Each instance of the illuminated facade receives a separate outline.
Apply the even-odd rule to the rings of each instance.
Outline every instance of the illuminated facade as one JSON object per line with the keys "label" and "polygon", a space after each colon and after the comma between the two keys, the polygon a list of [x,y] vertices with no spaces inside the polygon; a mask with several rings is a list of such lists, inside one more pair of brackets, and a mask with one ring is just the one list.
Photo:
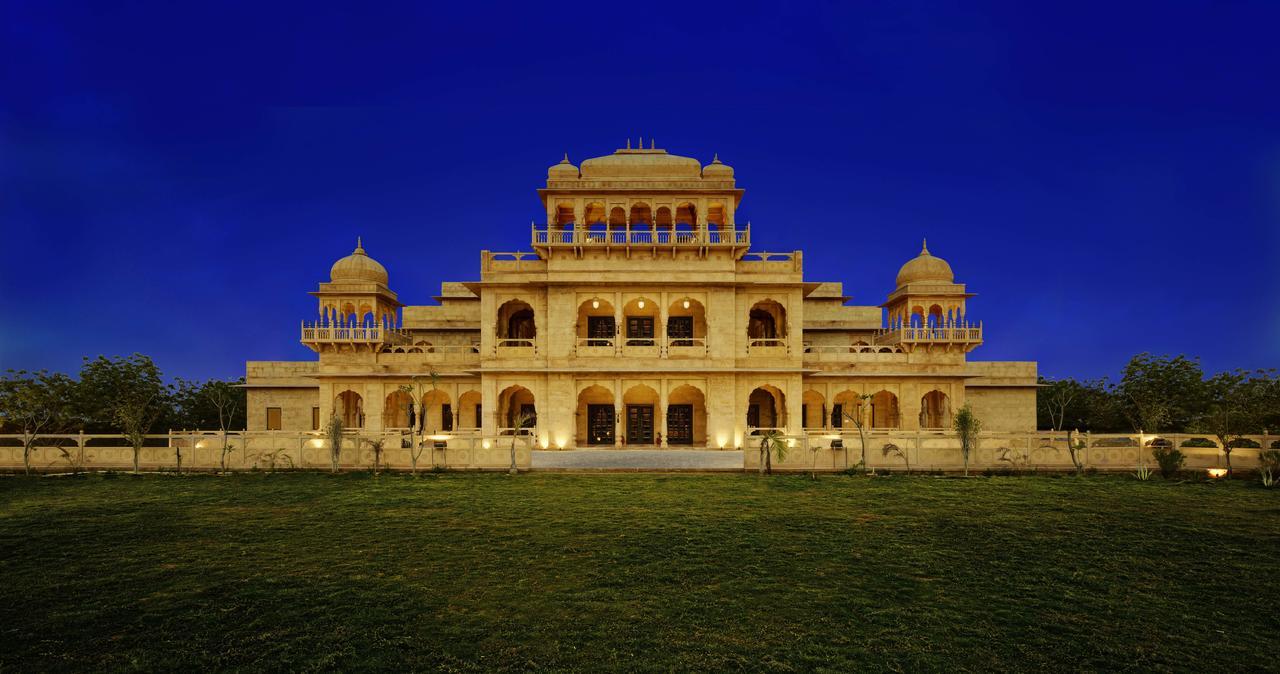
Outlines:
{"label": "illuminated facade", "polygon": [[[546,224],[532,226],[530,252],[481,252],[479,281],[444,283],[434,305],[405,306],[391,289],[387,271],[358,245],[352,254],[337,261],[316,292],[320,320],[302,324],[301,341],[318,355],[312,362],[248,362],[249,430],[310,431],[335,414],[350,427],[382,431],[419,426],[441,434],[502,436],[529,415],[538,444],[548,448],[638,446],[736,447],[761,428],[815,434],[850,425],[859,413],[875,428],[949,429],[952,412],[968,402],[991,431],[1034,431],[1036,363],[969,361],[968,354],[983,343],[983,327],[967,318],[968,293],[946,262],[926,249],[903,265],[883,305],[850,305],[840,283],[804,281],[801,252],[769,253],[751,251],[751,228],[734,217],[743,196],[731,168],[716,159],[707,165],[654,148],[627,149],[572,165],[567,159],[549,169],[546,187],[537,191],[546,209]],[[422,410],[400,387],[435,372],[437,384]]]}

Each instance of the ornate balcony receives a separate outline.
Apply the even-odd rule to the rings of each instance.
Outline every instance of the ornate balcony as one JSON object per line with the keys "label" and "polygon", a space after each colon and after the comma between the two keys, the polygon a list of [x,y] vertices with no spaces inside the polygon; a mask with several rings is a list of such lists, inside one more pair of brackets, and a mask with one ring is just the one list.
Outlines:
{"label": "ornate balcony", "polygon": [[946,351],[957,350],[969,351],[983,343],[983,329],[981,323],[975,327],[966,323],[961,325],[916,327],[903,325],[889,328],[876,333],[875,340],[876,345],[900,346],[908,352],[917,348]]}
{"label": "ornate balcony", "polygon": [[641,246],[680,247],[711,247],[744,248],[750,246],[750,224],[742,225],[706,225],[699,227],[678,224],[674,229],[668,226],[622,225],[611,226],[597,225],[589,227],[570,225],[532,225],[532,243],[533,247],[614,247]]}
{"label": "ornate balcony", "polygon": [[351,350],[377,350],[382,344],[406,344],[409,340],[408,332],[400,329],[384,327],[380,325],[369,326],[310,323],[304,321],[301,325],[301,342],[315,351],[328,350],[339,350],[345,347]]}

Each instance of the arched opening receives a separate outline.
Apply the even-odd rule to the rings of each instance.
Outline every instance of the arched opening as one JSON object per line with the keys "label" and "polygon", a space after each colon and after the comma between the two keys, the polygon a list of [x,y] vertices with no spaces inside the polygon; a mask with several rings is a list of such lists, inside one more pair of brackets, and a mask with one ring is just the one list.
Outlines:
{"label": "arched opening", "polygon": [[577,398],[576,423],[576,439],[578,445],[591,446],[611,446],[615,444],[615,433],[616,425],[614,397],[612,391],[599,385],[592,385],[580,391]]}
{"label": "arched opening", "polygon": [[696,206],[689,202],[682,202],[676,206],[675,221],[678,224],[686,224],[693,226],[697,226],[697,211]]}
{"label": "arched opening", "polygon": [[899,428],[899,408],[897,396],[885,390],[881,390],[873,395],[870,400],[871,407],[870,413],[871,429],[894,429]]}
{"label": "arched opening", "polygon": [[603,203],[597,202],[591,202],[586,204],[584,211],[584,223],[590,225],[605,223],[605,208]]}
{"label": "arched opening", "polygon": [[921,429],[944,429],[950,427],[951,419],[950,403],[947,395],[938,390],[931,390],[922,397],[919,421]]}
{"label": "arched opening", "polygon": [[556,205],[556,216],[555,223],[558,229],[563,230],[567,228],[571,228],[574,223],[575,218],[574,207],[572,203],[568,202],[561,202]]}
{"label": "arched opening", "polygon": [[669,392],[666,414],[666,432],[667,444],[673,446],[706,445],[706,415],[705,396],[701,390],[691,385],[682,385]]}
{"label": "arched opening", "polygon": [[775,346],[785,345],[786,329],[786,315],[784,307],[779,303],[773,300],[762,300],[754,304],[750,309],[747,329],[750,347]]}
{"label": "arched opening", "polygon": [[424,340],[416,340],[413,347],[417,353],[434,353],[434,348],[431,342]]}
{"label": "arched opening", "polygon": [[450,431],[454,429],[454,416],[450,396],[442,390],[435,389],[423,395],[422,408],[418,411],[419,415],[418,423],[421,430],[425,432],[435,433],[439,432]]}
{"label": "arched opening", "polygon": [[928,322],[931,327],[939,327],[943,325],[945,320],[944,311],[940,305],[935,304],[929,308]]}
{"label": "arched opening", "polygon": [[670,230],[674,223],[672,213],[670,208],[666,206],[662,206],[657,209],[655,216],[655,223],[657,227],[662,230]]}
{"label": "arched opening", "polygon": [[806,429],[820,429],[825,427],[826,409],[825,397],[819,392],[811,389],[803,392],[802,407],[802,426]]}
{"label": "arched opening", "polygon": [[498,310],[497,325],[498,336],[499,340],[505,340],[505,346],[533,346],[536,335],[536,328],[533,308],[528,303],[521,300],[509,300],[501,305]]}
{"label": "arched opening", "polygon": [[334,415],[341,419],[343,424],[347,428],[363,428],[365,416],[363,408],[363,397],[351,390],[345,390],[336,397],[334,403]]}
{"label": "arched opening", "polygon": [[865,410],[863,409],[864,401],[859,393],[853,390],[844,390],[834,396],[831,415],[831,425],[835,428],[856,428],[859,420],[866,424]]}
{"label": "arched opening", "polygon": [[606,224],[602,222],[596,222],[589,225],[586,237],[588,242],[593,243],[604,243],[608,241],[608,233]]}
{"label": "arched opening", "polygon": [[595,297],[580,303],[577,313],[576,334],[579,346],[604,347],[614,346],[617,333],[615,322],[615,309],[611,303],[601,298]]}
{"label": "arched opening", "polygon": [[708,205],[707,218],[707,224],[716,225],[718,229],[722,229],[726,223],[726,209],[722,203],[714,202]]}
{"label": "arched opening", "polygon": [[355,323],[356,313],[356,309],[353,303],[348,302],[343,305],[340,320],[341,325],[352,325]]}
{"label": "arched opening", "polygon": [[648,204],[642,202],[636,203],[631,206],[629,222],[633,229],[639,226],[643,226],[647,227],[653,224],[651,208]]}
{"label": "arched opening", "polygon": [[626,211],[620,207],[615,207],[610,210],[608,224],[610,229],[623,228],[627,225],[626,216]]}
{"label": "arched opening", "polygon": [[700,346],[705,347],[707,331],[706,318],[706,310],[702,303],[690,297],[686,297],[674,301],[669,308],[666,332],[670,347],[691,347]]}
{"label": "arched opening", "polygon": [[775,429],[782,430],[786,427],[785,402],[785,397],[780,389],[771,385],[764,385],[753,390],[749,396],[746,423],[750,433],[754,435],[767,430]]}
{"label": "arched opening", "polygon": [[416,419],[416,412],[412,394],[402,390],[397,390],[386,396],[383,413],[383,427],[387,429],[409,429],[414,426]]}
{"label": "arched opening", "polygon": [[456,413],[459,429],[478,429],[482,427],[483,423],[482,397],[480,392],[472,390],[460,394]]}
{"label": "arched opening", "polygon": [[498,407],[498,426],[501,434],[528,433],[537,425],[537,415],[534,396],[530,390],[523,386],[513,385],[505,389],[499,394]]}
{"label": "arched opening", "polygon": [[923,307],[917,306],[912,308],[909,323],[910,327],[917,328],[923,327],[925,320],[925,315]]}
{"label": "arched opening", "polygon": [[624,322],[623,328],[625,341],[624,346],[655,346],[658,311],[658,306],[653,300],[643,297],[639,297],[631,300],[623,306]]}
{"label": "arched opening", "polygon": [[658,444],[656,419],[659,396],[653,388],[645,385],[636,385],[628,389],[623,396],[624,413],[623,444],[644,446]]}

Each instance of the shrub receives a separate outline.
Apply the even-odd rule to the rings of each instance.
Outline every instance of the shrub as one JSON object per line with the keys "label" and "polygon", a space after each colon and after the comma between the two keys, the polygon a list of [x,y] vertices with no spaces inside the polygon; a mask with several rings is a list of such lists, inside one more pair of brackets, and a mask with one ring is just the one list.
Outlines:
{"label": "shrub", "polygon": [[1215,448],[1218,446],[1213,441],[1207,438],[1192,438],[1182,442],[1180,447],[1197,448]]}
{"label": "shrub", "polygon": [[1152,454],[1158,464],[1161,475],[1166,479],[1173,477],[1181,470],[1185,461],[1185,455],[1179,450],[1170,446],[1157,446],[1152,449]]}
{"label": "shrub", "polygon": [[1259,471],[1263,486],[1269,488],[1274,485],[1278,476],[1280,476],[1280,450],[1273,449],[1259,452]]}
{"label": "shrub", "polygon": [[1235,438],[1228,443],[1231,448],[1252,448],[1254,449],[1261,448],[1261,444],[1254,440],[1246,438]]}

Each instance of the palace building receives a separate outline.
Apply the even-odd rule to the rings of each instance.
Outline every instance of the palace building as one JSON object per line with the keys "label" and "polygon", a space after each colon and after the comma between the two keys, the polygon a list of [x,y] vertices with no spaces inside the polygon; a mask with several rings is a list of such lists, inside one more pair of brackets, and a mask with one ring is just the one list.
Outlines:
{"label": "palace building", "polygon": [[[1036,363],[972,361],[968,355],[984,342],[984,327],[970,318],[967,303],[973,295],[956,279],[949,264],[925,247],[902,267],[882,304],[852,305],[839,282],[805,281],[801,252],[753,252],[750,227],[734,217],[744,196],[731,167],[714,158],[709,165],[656,148],[626,149],[574,165],[566,158],[549,169],[546,187],[538,190],[547,218],[531,230],[531,252],[481,252],[479,280],[443,283],[435,304],[405,305],[393,289],[388,272],[358,242],[353,253],[336,261],[315,292],[319,319],[301,324],[301,342],[317,354],[313,361],[247,363],[248,430],[313,431],[335,414],[350,428],[391,432],[416,426],[436,434],[497,437],[527,426],[541,448],[620,447],[741,447],[751,434],[777,428],[790,435],[831,433],[861,415],[875,429],[950,429],[952,411],[967,403],[992,431],[1035,431]],[[401,386],[435,381],[420,410]]]}

